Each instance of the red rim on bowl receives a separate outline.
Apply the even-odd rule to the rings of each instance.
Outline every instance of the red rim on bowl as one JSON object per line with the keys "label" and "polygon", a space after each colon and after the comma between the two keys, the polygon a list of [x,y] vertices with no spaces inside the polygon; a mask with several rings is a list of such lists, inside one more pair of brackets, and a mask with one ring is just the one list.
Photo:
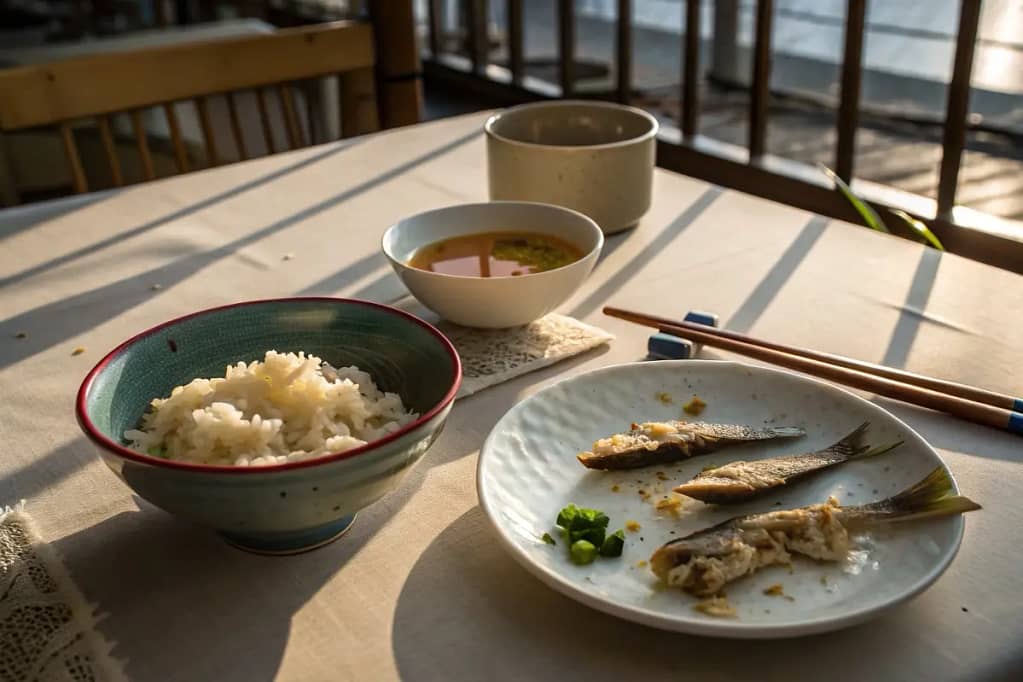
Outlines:
{"label": "red rim on bowl", "polygon": [[[75,410],[78,423],[87,437],[99,446],[124,458],[146,464],[184,470],[221,473],[254,474],[304,468],[354,457],[397,439],[430,421],[453,401],[462,380],[462,368],[460,359],[452,343],[434,326],[411,314],[391,306],[355,299],[327,297],[290,297],[286,298],[256,300],[234,303],[202,310],[167,321],[137,334],[120,344],[104,356],[85,377],[77,393]],[[451,386],[443,398],[433,407],[414,421],[394,432],[360,447],[342,452],[322,455],[311,459],[272,465],[244,466],[199,464],[155,457],[133,450],[109,438],[97,429],[87,414],[86,399],[94,379],[113,359],[130,346],[140,340],[174,324],[209,313],[245,306],[288,302],[323,302],[353,304],[374,308],[406,319],[424,328],[438,340],[453,361],[454,369]]]}

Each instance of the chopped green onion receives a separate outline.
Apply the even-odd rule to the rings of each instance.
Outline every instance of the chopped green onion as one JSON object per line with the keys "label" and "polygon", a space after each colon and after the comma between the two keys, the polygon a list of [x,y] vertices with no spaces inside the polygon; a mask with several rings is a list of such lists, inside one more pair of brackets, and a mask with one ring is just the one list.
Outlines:
{"label": "chopped green onion", "polygon": [[620,529],[608,536],[600,546],[599,554],[603,557],[620,557],[623,551],[624,545],[624,531]]}
{"label": "chopped green onion", "polygon": [[597,547],[592,543],[586,540],[578,540],[571,545],[570,550],[570,557],[573,562],[578,565],[585,565],[593,562],[598,555]]}
{"label": "chopped green onion", "polygon": [[555,545],[557,544],[553,537],[547,532],[544,532],[541,538],[544,543],[551,545]]}
{"label": "chopped green onion", "polygon": [[578,515],[579,509],[573,504],[569,504],[561,510],[556,521],[557,525],[567,529],[571,527],[573,521]]}
{"label": "chopped green onion", "polygon": [[[624,542],[624,533],[620,530],[609,538],[606,534],[609,518],[604,512],[594,509],[580,508],[570,503],[559,512],[557,519],[558,530],[569,545],[570,557],[575,564],[589,564],[598,553],[610,557],[620,556]],[[593,557],[589,557],[589,548],[592,548]]]}
{"label": "chopped green onion", "polygon": [[579,509],[576,519],[576,524],[585,523],[587,527],[595,527],[606,528],[609,522],[609,517],[601,511],[593,509]]}
{"label": "chopped green onion", "polygon": [[599,525],[579,530],[570,530],[568,539],[572,543],[581,540],[587,541],[599,547],[604,542],[605,536],[605,529]]}

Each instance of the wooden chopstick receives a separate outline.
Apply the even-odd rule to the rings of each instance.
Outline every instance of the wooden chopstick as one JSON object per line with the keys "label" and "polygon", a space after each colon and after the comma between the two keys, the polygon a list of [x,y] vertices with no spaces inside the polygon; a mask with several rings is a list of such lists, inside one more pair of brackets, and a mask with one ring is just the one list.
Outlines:
{"label": "wooden chopstick", "polygon": [[[762,341],[738,333],[698,324],[667,319],[612,307],[605,307],[603,311],[607,315],[656,328],[663,332],[690,339],[703,344],[727,350],[905,402],[940,411],[974,422],[1023,434],[1023,414],[1000,405],[1016,406],[1013,398],[970,386],[936,379],[839,356]],[[984,402],[965,396],[984,397]],[[992,400],[1000,401],[998,405],[990,404]]]}

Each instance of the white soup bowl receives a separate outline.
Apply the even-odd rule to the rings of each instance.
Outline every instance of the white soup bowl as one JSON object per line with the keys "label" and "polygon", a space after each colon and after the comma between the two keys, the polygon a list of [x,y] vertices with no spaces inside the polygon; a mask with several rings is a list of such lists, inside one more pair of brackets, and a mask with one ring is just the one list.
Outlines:
{"label": "white soup bowl", "polygon": [[[557,206],[524,202],[491,202],[450,206],[414,215],[391,226],[382,237],[382,249],[397,275],[416,299],[445,319],[460,325],[479,328],[507,328],[526,324],[555,309],[575,292],[592,270],[600,254],[604,241],[602,232],[594,221],[581,213]],[[575,246],[584,254],[581,259],[556,269],[517,276],[479,277],[453,275],[418,269],[408,265],[418,249],[448,238],[484,232],[518,232],[550,235]]]}

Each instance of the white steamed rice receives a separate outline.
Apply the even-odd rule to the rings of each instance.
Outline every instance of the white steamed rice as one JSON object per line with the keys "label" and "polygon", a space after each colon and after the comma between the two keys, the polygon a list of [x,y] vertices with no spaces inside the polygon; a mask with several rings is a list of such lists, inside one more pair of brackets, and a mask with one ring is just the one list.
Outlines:
{"label": "white steamed rice", "polygon": [[173,389],[169,398],[152,400],[152,409],[143,418],[141,428],[124,433],[132,449],[174,460],[215,465],[267,465],[308,459],[355,448],[394,432],[419,416],[406,410],[399,395],[380,391],[368,374],[355,367],[321,370],[322,359],[303,353],[279,353],[273,350],[266,352],[264,360],[227,366],[224,378],[201,378]]}

